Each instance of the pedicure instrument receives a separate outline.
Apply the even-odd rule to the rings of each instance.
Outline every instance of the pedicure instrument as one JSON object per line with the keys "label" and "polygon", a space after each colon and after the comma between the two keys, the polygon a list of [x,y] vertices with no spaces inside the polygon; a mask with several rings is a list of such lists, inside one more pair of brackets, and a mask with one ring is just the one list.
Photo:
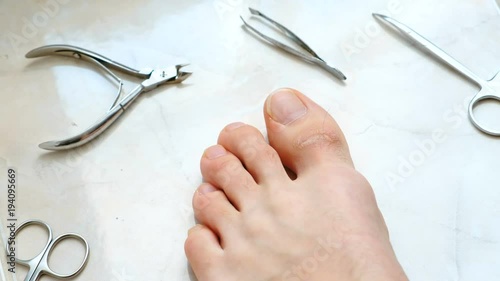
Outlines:
{"label": "pedicure instrument", "polygon": [[249,24],[240,16],[240,17],[244,24],[244,26],[252,31],[261,38],[266,41],[270,44],[280,49],[305,61],[316,65],[320,67],[328,72],[337,78],[341,80],[347,80],[346,76],[342,72],[335,68],[330,66],[320,57],[302,40],[294,33],[290,30],[284,26],[268,17],[257,10],[249,8],[251,14],[259,17],[265,20],[276,27],[280,31],[286,36],[303,49],[309,54],[298,51],[291,47],[264,34]]}
{"label": "pedicure instrument", "polygon": [[[87,263],[90,249],[87,241],[83,237],[78,234],[70,233],[63,234],[54,239],[52,230],[50,226],[44,222],[37,220],[30,220],[21,224],[15,231],[16,237],[20,231],[31,225],[37,225],[46,229],[48,235],[48,239],[42,251],[32,259],[24,260],[16,258],[15,263],[25,266],[29,268],[27,275],[24,280],[27,281],[37,281],[42,275],[46,275],[60,279],[65,279],[72,278],[79,274],[83,270]],[[72,274],[59,274],[51,269],[48,261],[51,254],[57,247],[59,243],[65,240],[71,240],[78,240],[85,247],[83,260],[78,268]]]}
{"label": "pedicure instrument", "polygon": [[491,80],[484,80],[446,53],[441,49],[409,27],[387,16],[379,14],[373,14],[374,17],[379,20],[395,29],[409,42],[426,51],[440,61],[443,62],[472,82],[479,86],[480,90],[471,100],[468,110],[471,123],[479,130],[486,134],[493,136],[500,136],[500,130],[495,130],[491,128],[488,128],[479,122],[474,113],[474,109],[482,102],[487,100],[494,101],[500,101],[500,75],[495,75]]}
{"label": "pedicure instrument", "polygon": [[[74,148],[85,144],[96,138],[115,122],[126,110],[142,93],[150,91],[164,84],[175,84],[180,83],[189,77],[193,73],[180,71],[182,67],[187,66],[182,64],[159,69],[145,68],[141,70],[137,70],[114,61],[97,53],[79,47],[68,45],[48,45],[34,49],[26,54],[26,58],[33,58],[51,55],[67,56],[87,61],[96,65],[103,70],[118,84],[118,92],[112,105],[106,114],[93,125],[83,132],[79,134],[66,139],[46,142],[39,145],[40,148],[48,150],[65,150]],[[117,70],[134,77],[145,79],[129,93],[119,101],[123,85],[122,81],[111,69]]]}

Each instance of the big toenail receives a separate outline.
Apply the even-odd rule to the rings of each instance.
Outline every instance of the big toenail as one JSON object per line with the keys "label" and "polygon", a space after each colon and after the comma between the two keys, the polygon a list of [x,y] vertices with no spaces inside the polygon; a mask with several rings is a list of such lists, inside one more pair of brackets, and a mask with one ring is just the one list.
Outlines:
{"label": "big toenail", "polygon": [[205,151],[205,156],[209,159],[214,159],[218,158],[227,154],[227,152],[225,148],[220,145],[216,145],[209,148]]}
{"label": "big toenail", "polygon": [[280,89],[272,94],[268,101],[267,110],[268,114],[276,121],[284,125],[289,124],[305,115],[307,112],[307,108],[302,102],[295,94],[292,90],[288,89]]}
{"label": "big toenail", "polygon": [[198,191],[199,193],[205,195],[203,194],[207,194],[218,190],[213,186],[209,184],[203,184],[203,185],[199,187]]}
{"label": "big toenail", "polygon": [[229,131],[239,128],[245,125],[246,124],[241,122],[237,122],[235,123],[234,123],[227,125],[225,129]]}

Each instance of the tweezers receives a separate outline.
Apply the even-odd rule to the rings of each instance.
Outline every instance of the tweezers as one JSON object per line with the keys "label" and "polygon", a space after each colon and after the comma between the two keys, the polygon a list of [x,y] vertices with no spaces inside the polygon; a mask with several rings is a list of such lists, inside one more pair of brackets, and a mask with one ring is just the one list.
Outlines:
{"label": "tweezers", "polygon": [[280,30],[282,33],[307,52],[309,55],[302,53],[287,45],[264,34],[249,24],[240,16],[245,26],[267,42],[276,47],[307,62],[314,64],[320,67],[328,72],[337,78],[341,80],[347,80],[346,76],[339,70],[335,68],[330,66],[314,51],[301,39],[297,35],[287,28],[279,23],[273,20],[257,10],[249,8],[251,14],[262,18],[270,23]]}

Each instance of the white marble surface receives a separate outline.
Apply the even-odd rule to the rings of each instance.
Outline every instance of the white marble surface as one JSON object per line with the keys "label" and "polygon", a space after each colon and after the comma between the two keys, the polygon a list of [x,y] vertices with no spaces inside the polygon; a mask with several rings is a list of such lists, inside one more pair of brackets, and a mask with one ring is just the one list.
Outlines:
{"label": "white marble surface", "polygon": [[[44,22],[43,14],[48,0],[2,0],[0,4],[0,82],[2,86],[0,108],[0,199],[0,222],[5,240],[6,204],[6,166],[17,167],[19,180],[18,215],[20,220],[37,218],[50,223],[56,234],[71,231],[81,233],[92,246],[89,265],[75,280],[191,280],[182,246],[188,229],[194,222],[190,208],[191,195],[201,180],[198,162],[204,148],[214,143],[221,128],[232,121],[244,121],[265,130],[261,109],[268,92],[285,85],[301,90],[329,110],[345,130],[357,166],[371,181],[390,229],[398,257],[412,280],[500,280],[500,139],[487,137],[475,130],[460,112],[462,103],[478,91],[476,87],[379,26],[371,16],[371,12],[390,10],[394,16],[422,33],[484,78],[492,77],[500,68],[500,15],[493,0],[476,0],[268,1],[220,0],[198,1],[59,1]],[[137,68],[189,62],[194,75],[181,86],[167,86],[144,95],[123,119],[100,139],[83,148],[61,153],[48,153],[39,149],[38,143],[71,135],[84,129],[106,110],[114,92],[112,84],[86,63],[64,58],[29,60],[23,56],[30,49],[52,43],[74,44],[90,49]],[[259,42],[241,29],[240,14],[248,18],[247,6],[256,7],[294,30],[324,58],[344,71],[349,79],[344,87],[323,71],[294,59]],[[76,262],[64,255],[79,256],[67,248],[53,258],[60,262],[57,268],[67,268]],[[500,121],[499,105],[489,104],[481,116]],[[440,129],[444,137],[434,140],[432,133]],[[361,38],[359,31],[367,29],[371,37]],[[418,144],[426,144],[429,150],[425,156]],[[20,251],[32,251],[33,240]],[[405,171],[397,171],[407,162],[411,162]]]}

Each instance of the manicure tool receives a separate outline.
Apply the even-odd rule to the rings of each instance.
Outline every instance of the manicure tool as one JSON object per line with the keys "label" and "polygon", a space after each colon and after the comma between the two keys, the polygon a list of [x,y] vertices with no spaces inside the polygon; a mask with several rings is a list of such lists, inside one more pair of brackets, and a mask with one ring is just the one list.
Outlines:
{"label": "manicure tool", "polygon": [[[16,237],[19,232],[28,226],[33,225],[38,225],[46,229],[48,234],[48,239],[42,251],[32,259],[27,260],[23,260],[16,258],[15,263],[25,266],[29,268],[25,281],[37,281],[42,275],[46,275],[61,279],[67,279],[72,278],[79,274],[83,270],[87,263],[89,254],[89,246],[87,241],[80,235],[73,233],[68,233],[61,235],[54,239],[53,236],[52,230],[49,225],[44,222],[37,220],[29,220],[20,225],[15,231]],[[72,274],[61,274],[57,273],[50,268],[48,260],[51,254],[59,243],[68,239],[79,240],[85,247],[85,254],[82,262],[78,268]]]}
{"label": "manicure tool", "polygon": [[442,62],[443,62],[479,86],[480,90],[472,99],[469,105],[469,118],[472,124],[478,129],[484,133],[493,136],[500,136],[500,131],[492,129],[480,124],[474,114],[474,110],[479,103],[486,100],[495,100],[500,101],[500,75],[496,75],[491,79],[487,81],[479,77],[463,65],[425,38],[407,26],[387,16],[379,14],[372,14],[375,18],[385,23],[399,31],[402,36],[408,41],[427,51],[436,58]]}
{"label": "manicure tool", "polygon": [[245,26],[263,39],[272,45],[280,49],[305,61],[316,65],[320,67],[330,73],[337,78],[341,80],[347,80],[346,76],[342,72],[335,68],[330,66],[321,58],[302,40],[294,33],[284,26],[268,17],[257,10],[249,8],[251,14],[262,18],[272,24],[286,36],[299,46],[306,51],[309,55],[303,53],[298,51],[291,47],[268,36],[262,33],[255,28],[249,24],[240,16]]}
{"label": "manicure tool", "polygon": [[[85,144],[96,138],[115,122],[136,99],[141,94],[152,90],[164,84],[175,84],[180,83],[190,76],[191,72],[183,72],[179,70],[186,65],[177,65],[159,69],[146,68],[141,70],[137,70],[114,61],[94,52],[79,47],[68,45],[48,45],[34,49],[26,54],[26,58],[33,58],[51,55],[56,55],[67,56],[87,61],[93,63],[106,72],[118,85],[118,92],[115,99],[107,113],[93,125],[83,132],[68,139],[45,142],[39,145],[40,148],[48,150],[65,150],[74,148]],[[118,100],[122,91],[123,84],[121,79],[109,69],[117,70],[134,77],[146,79],[119,101]]]}

